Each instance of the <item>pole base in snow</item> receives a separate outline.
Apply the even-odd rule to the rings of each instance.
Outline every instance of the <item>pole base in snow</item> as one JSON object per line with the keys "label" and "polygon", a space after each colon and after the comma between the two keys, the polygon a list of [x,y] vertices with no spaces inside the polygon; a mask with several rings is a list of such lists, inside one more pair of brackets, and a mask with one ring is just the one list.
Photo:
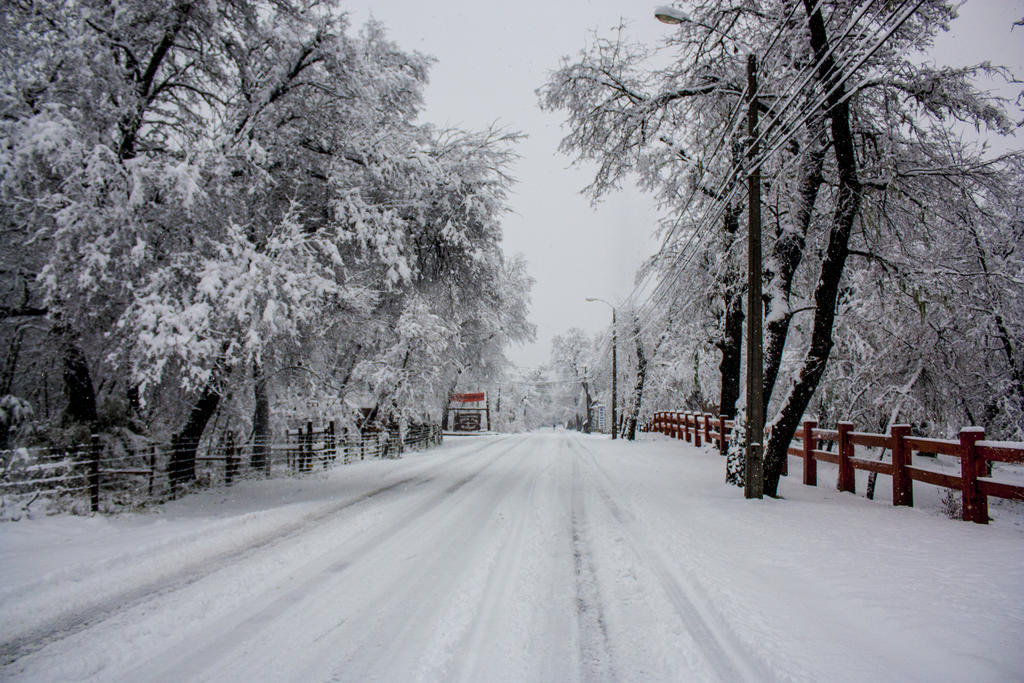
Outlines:
{"label": "pole base in snow", "polygon": [[762,447],[761,443],[750,443],[747,448],[745,468],[744,494],[745,498],[750,499],[754,498],[759,499],[763,497],[763,470]]}

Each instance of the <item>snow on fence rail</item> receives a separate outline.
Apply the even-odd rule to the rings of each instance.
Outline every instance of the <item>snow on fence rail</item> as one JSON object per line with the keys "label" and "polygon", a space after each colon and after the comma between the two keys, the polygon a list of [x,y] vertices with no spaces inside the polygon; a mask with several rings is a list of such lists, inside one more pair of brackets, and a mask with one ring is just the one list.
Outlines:
{"label": "snow on fence rail", "polygon": [[238,445],[229,433],[216,442],[128,445],[119,441],[105,441],[95,435],[89,443],[63,447],[28,447],[0,451],[0,519],[17,518],[32,506],[79,512],[109,510],[167,498],[173,491],[175,457],[184,450],[195,451],[195,480],[204,485],[230,485],[238,479],[247,478],[297,475],[369,458],[400,457],[404,449],[417,450],[441,443],[443,437],[439,425],[411,425],[401,439],[397,430],[370,430],[336,433],[333,421],[322,429],[315,429],[309,421],[303,429],[287,430],[285,442],[249,442]]}
{"label": "snow on fence rail", "polygon": [[[893,505],[913,506],[913,481],[961,491],[963,520],[988,524],[988,496],[1024,501],[1024,486],[997,480],[991,476],[991,463],[1024,464],[1024,442],[1002,442],[985,440],[983,427],[968,427],[961,430],[956,440],[914,436],[909,425],[892,425],[889,434],[857,432],[851,422],[839,422],[835,429],[821,429],[814,420],[806,420],[787,450],[788,454],[801,458],[803,463],[802,483],[817,486],[817,461],[824,461],[838,465],[837,488],[841,491],[855,493],[855,470],[860,469],[891,477]],[[721,453],[725,453],[734,421],[721,416],[683,411],[658,411],[643,427],[643,431],[653,431],[691,442],[696,446],[716,444]],[[958,458],[960,462],[960,476],[913,464],[914,453],[925,455],[943,455]],[[857,457],[857,447],[881,449],[890,453],[888,460]],[[821,450],[821,441],[836,444],[836,450]],[[782,474],[788,474],[786,464]]]}

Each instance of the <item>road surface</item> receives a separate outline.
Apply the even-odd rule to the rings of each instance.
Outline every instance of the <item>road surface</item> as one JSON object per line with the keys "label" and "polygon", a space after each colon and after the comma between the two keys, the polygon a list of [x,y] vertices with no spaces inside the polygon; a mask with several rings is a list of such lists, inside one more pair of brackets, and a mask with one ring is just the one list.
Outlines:
{"label": "road surface", "polygon": [[[654,444],[663,450],[648,456],[640,444],[619,444],[565,432],[466,439],[397,461],[342,467],[304,484],[253,481],[227,493],[201,494],[193,511],[186,500],[173,503],[164,521],[120,522],[87,531],[88,550],[67,539],[67,552],[82,563],[34,579],[11,569],[15,587],[0,593],[2,678],[12,680],[95,679],[99,680],[492,681],[716,680],[856,679],[908,671],[890,636],[915,622],[872,631],[872,625],[900,615],[881,594],[863,593],[856,580],[838,582],[833,559],[807,571],[807,581],[785,579],[802,560],[799,540],[782,539],[783,551],[745,566],[754,539],[718,520],[736,503],[734,490],[711,482],[706,498],[685,500],[677,444]],[[910,665],[921,680],[950,670],[929,651],[945,651],[945,639],[963,645],[954,619]],[[1020,603],[997,612],[991,630],[975,628],[979,641],[1020,638]],[[1011,647],[980,668],[973,658],[964,663],[979,681],[1011,673],[1020,659]],[[774,587],[762,609],[744,608],[764,579]],[[715,455],[691,451],[714,472],[722,468]],[[893,508],[865,502],[868,509],[896,518]],[[758,504],[769,517],[782,508],[775,502]],[[924,518],[925,523],[962,528],[949,520]],[[772,567],[795,553],[792,566]],[[38,563],[47,558],[45,546],[36,550]],[[874,648],[876,654],[866,657],[857,648]]]}

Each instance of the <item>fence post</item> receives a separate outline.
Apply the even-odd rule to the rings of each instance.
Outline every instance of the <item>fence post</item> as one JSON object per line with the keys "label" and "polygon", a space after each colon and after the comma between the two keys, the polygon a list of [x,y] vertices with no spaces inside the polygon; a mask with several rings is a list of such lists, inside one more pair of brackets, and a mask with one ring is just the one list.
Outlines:
{"label": "fence post", "polygon": [[711,423],[713,419],[713,415],[708,412],[704,412],[704,438],[705,444],[710,445],[713,443],[711,435]]}
{"label": "fence post", "polygon": [[985,459],[978,456],[976,442],[984,439],[984,427],[965,427],[959,432],[960,448],[962,492],[962,517],[964,521],[972,521],[979,524],[988,524],[988,510],[987,497],[978,490],[977,479],[985,476]]}
{"label": "fence post", "polygon": [[286,451],[285,449],[286,464],[289,470],[294,474],[296,470],[295,461],[295,453],[291,443],[292,430],[285,428],[285,437]]}
{"label": "fence post", "polygon": [[816,461],[813,455],[813,451],[816,447],[816,440],[812,437],[817,424],[816,420],[805,420],[803,424],[803,485],[816,486]]}
{"label": "fence post", "polygon": [[841,422],[837,424],[838,440],[838,445],[839,465],[837,486],[838,490],[853,493],[855,493],[855,478],[854,469],[849,459],[853,454],[853,445],[850,441],[848,434],[853,428],[853,424],[849,422]]}
{"label": "fence post", "polygon": [[91,436],[90,455],[89,481],[90,501],[90,510],[95,513],[99,511],[100,477],[100,462],[102,450],[102,445],[98,435],[94,434]]}
{"label": "fence post", "polygon": [[911,432],[911,425],[901,424],[890,427],[891,446],[893,469],[892,481],[893,491],[893,505],[906,506],[913,506],[913,490],[912,481],[906,468],[910,463],[910,453],[906,446],[905,439]]}
{"label": "fence post", "polygon": [[272,444],[272,439],[271,442],[263,441],[264,445],[263,448],[265,452],[264,460],[265,476],[269,479],[272,475],[273,461],[275,457],[275,450]]}
{"label": "fence post", "polygon": [[225,435],[223,444],[225,460],[225,486],[231,486],[238,469],[238,465],[236,457],[235,437],[233,431],[228,431]]}
{"label": "fence post", "polygon": [[152,498],[153,494],[155,474],[156,470],[156,461],[157,447],[154,443],[150,448],[149,465],[150,471],[148,481],[148,490],[147,497]]}
{"label": "fence post", "polygon": [[700,413],[694,413],[693,416],[694,423],[693,428],[693,436],[694,446],[699,447],[702,445],[702,431],[700,423]]}
{"label": "fence post", "polygon": [[305,437],[303,441],[302,471],[307,472],[312,470],[313,452],[313,426],[312,421],[307,421],[306,428]]}
{"label": "fence post", "polygon": [[325,448],[328,452],[327,458],[325,458],[324,466],[326,469],[326,460],[329,458],[331,462],[335,462],[337,458],[337,453],[335,435],[335,423],[332,419],[328,424],[325,436]]}

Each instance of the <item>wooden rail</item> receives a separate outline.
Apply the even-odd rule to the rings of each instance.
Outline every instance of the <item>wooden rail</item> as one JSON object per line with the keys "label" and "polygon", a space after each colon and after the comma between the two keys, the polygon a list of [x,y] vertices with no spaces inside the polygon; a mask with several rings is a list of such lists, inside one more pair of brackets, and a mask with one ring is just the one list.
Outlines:
{"label": "wooden rail", "polygon": [[[913,481],[961,491],[963,520],[983,524],[988,524],[988,496],[1024,501],[1024,486],[996,480],[989,476],[989,464],[993,462],[1024,464],[1024,442],[1001,442],[985,440],[983,427],[968,427],[961,430],[957,439],[940,439],[910,435],[910,425],[894,425],[887,434],[854,431],[852,422],[839,422],[834,429],[821,429],[814,420],[806,420],[787,449],[788,454],[803,459],[802,483],[806,485],[817,485],[817,461],[825,461],[838,465],[837,488],[841,491],[855,493],[855,470],[866,470],[891,477],[893,505],[913,506]],[[690,442],[697,446],[714,444],[723,455],[727,450],[729,435],[735,422],[722,416],[684,411],[658,411],[643,427],[643,431],[653,431]],[[958,457],[961,465],[959,476],[913,464],[913,453]],[[857,456],[857,447],[889,450],[890,460],[869,459]],[[833,443],[835,450],[820,449],[821,442]]]}

